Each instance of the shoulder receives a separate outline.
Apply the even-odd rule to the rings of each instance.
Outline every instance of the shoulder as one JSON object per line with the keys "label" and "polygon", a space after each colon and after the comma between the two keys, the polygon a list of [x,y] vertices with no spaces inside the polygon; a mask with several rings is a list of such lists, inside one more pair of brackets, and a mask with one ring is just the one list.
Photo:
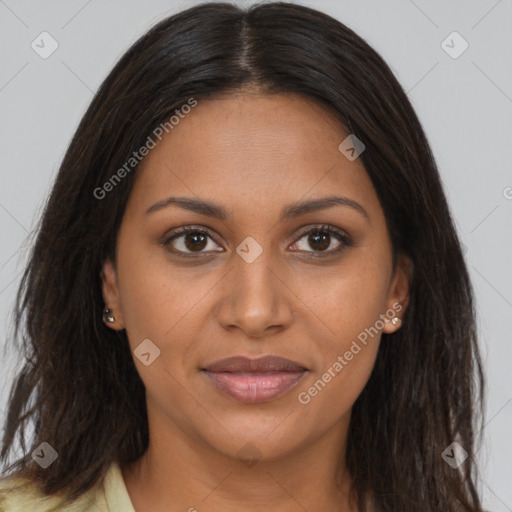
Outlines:
{"label": "shoulder", "polygon": [[106,510],[102,508],[100,504],[101,500],[97,488],[94,488],[86,493],[77,500],[70,502],[64,494],[49,496],[45,495],[36,483],[27,479],[16,477],[9,477],[0,479],[0,512],[88,512],[93,510],[96,512]]}

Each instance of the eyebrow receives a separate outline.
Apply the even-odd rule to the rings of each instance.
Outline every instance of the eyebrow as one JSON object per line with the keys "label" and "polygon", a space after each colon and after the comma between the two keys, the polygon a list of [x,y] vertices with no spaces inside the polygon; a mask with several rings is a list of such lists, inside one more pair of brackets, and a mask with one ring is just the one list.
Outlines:
{"label": "eyebrow", "polygon": [[[331,196],[322,198],[290,204],[283,208],[281,215],[280,220],[286,220],[298,217],[307,213],[313,212],[329,208],[335,206],[342,206],[349,207],[357,211],[368,221],[370,220],[368,213],[361,204],[349,198],[341,196]],[[214,202],[195,198],[173,197],[172,196],[155,203],[146,210],[146,214],[154,213],[172,205],[203,215],[225,221],[231,216],[226,209],[220,205]]]}

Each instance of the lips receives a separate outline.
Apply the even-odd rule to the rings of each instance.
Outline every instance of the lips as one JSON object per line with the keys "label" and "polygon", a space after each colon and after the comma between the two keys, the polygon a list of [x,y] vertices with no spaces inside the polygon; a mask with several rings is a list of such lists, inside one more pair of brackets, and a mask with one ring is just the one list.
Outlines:
{"label": "lips", "polygon": [[275,356],[266,356],[255,359],[240,356],[225,359],[215,362],[202,370],[212,384],[221,392],[241,402],[254,404],[272,400],[284,394],[297,385],[307,372],[307,368],[291,360]]}
{"label": "lips", "polygon": [[291,360],[275,356],[268,356],[252,359],[245,357],[239,356],[221,360],[206,367],[206,371],[215,372],[279,372],[283,371],[294,372],[305,370],[306,368]]}

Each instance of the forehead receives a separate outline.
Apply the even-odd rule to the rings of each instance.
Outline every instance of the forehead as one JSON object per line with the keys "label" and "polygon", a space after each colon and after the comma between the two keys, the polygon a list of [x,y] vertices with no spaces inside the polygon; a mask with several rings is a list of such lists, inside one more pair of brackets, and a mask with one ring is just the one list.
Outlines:
{"label": "forehead", "polygon": [[160,156],[187,152],[191,148],[202,148],[201,152],[193,151],[186,156],[189,161],[203,161],[203,155],[215,156],[216,162],[222,162],[226,159],[232,164],[243,162],[243,167],[249,167],[245,159],[250,155],[257,157],[251,167],[261,163],[260,169],[264,168],[265,159],[274,158],[277,164],[285,157],[293,162],[299,160],[306,162],[319,160],[329,146],[338,147],[340,137],[344,138],[346,134],[340,122],[324,107],[307,98],[294,94],[281,94],[271,95],[252,93],[240,93],[238,94],[225,94],[215,99],[199,100],[197,106],[178,123],[160,144],[160,151],[153,151],[149,156],[152,161]]}
{"label": "forehead", "polygon": [[224,95],[215,99],[199,100],[197,106],[181,117],[178,124],[150,151],[137,170],[137,178],[133,193],[140,201],[141,205],[160,200],[166,195],[177,194],[219,199],[229,208],[230,202],[249,212],[303,199],[339,193],[365,203],[369,210],[379,209],[378,199],[360,159],[350,161],[337,148],[348,135],[340,121],[326,107],[297,94],[275,94],[241,93]]}

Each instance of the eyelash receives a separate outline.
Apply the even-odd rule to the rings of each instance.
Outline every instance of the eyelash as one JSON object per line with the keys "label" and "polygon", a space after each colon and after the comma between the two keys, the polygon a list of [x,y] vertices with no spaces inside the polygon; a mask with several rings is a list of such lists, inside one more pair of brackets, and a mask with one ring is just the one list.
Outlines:
{"label": "eyelash", "polygon": [[[304,251],[311,254],[306,257],[314,258],[331,257],[341,252],[347,247],[353,247],[353,240],[348,234],[338,228],[327,225],[318,225],[309,228],[299,234],[295,241],[291,245],[295,244],[307,235],[320,232],[332,236],[341,243],[338,249],[322,251]],[[214,234],[207,228],[199,226],[187,226],[178,228],[173,231],[171,235],[162,240],[161,245],[167,247],[175,240],[182,236],[189,234],[202,234],[206,235],[219,245]],[[184,258],[191,258],[204,257],[209,255],[209,253],[195,252],[188,253],[183,251],[172,250],[171,252]],[[214,251],[217,252],[224,252],[222,251]]]}

